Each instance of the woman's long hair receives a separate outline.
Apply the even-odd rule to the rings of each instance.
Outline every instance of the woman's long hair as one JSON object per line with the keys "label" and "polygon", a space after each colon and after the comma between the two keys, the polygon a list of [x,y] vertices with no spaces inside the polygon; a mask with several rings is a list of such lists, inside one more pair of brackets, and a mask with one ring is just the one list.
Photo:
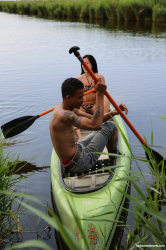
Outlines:
{"label": "woman's long hair", "polygon": [[[88,58],[88,59],[92,66],[92,70],[94,73],[98,73],[97,63],[95,59],[92,55],[86,55],[82,58],[85,59],[83,58]],[[84,72],[81,65],[81,76]]]}

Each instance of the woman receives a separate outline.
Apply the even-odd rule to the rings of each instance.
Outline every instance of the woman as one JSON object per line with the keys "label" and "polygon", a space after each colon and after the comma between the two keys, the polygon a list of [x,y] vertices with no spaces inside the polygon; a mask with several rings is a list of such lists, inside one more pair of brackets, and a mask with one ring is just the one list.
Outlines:
{"label": "woman", "polygon": [[[89,114],[93,114],[95,109],[96,97],[95,90],[94,92],[84,96],[84,103],[80,109],[80,110],[85,112]],[[93,89],[95,85],[95,83],[93,79],[86,69],[85,69],[83,65],[82,64],[81,71],[81,75],[76,78],[83,82],[84,86],[84,92],[86,92],[89,90]],[[83,58],[84,60],[92,71],[94,72],[96,76],[102,78],[105,83],[105,81],[104,76],[98,73],[97,63],[96,62],[95,58],[91,55],[85,55]],[[110,103],[106,96],[104,98],[104,113],[108,112],[110,108]]]}
{"label": "woman", "polygon": [[[89,114],[93,114],[96,106],[96,96],[95,91],[91,93],[84,96],[84,102],[82,106],[81,108],[80,106],[80,110]],[[95,83],[92,77],[88,72],[82,64],[81,69],[81,75],[80,75],[76,78],[79,79],[84,85],[84,92],[86,92],[89,90],[93,89],[95,85]],[[98,73],[97,63],[95,59],[92,55],[85,55],[83,58],[86,63],[89,67],[95,74],[98,77],[102,78],[105,84],[105,81],[104,76]],[[110,107],[110,102],[105,95],[104,100],[104,113],[106,113],[109,111]],[[80,130],[76,129],[75,132],[77,136],[77,139],[78,141],[82,139]]]}

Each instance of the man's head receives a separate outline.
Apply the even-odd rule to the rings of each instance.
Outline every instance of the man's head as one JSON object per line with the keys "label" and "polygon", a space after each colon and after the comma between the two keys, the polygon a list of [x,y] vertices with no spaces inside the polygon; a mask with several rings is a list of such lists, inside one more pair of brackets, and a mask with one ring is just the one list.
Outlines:
{"label": "man's head", "polygon": [[74,107],[72,108],[80,108],[83,102],[84,91],[84,87],[83,83],[79,80],[75,78],[68,78],[62,83],[62,87],[61,88],[63,100],[66,100],[70,103],[68,104]]}

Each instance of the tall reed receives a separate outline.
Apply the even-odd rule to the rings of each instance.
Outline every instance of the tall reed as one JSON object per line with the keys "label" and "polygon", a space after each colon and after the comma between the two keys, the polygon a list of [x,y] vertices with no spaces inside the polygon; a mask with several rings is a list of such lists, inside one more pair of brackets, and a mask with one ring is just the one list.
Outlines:
{"label": "tall reed", "polygon": [[155,21],[166,21],[166,1],[164,0],[110,0],[57,0],[53,1],[20,1],[16,2],[10,1],[0,1],[0,11],[11,13],[23,14],[30,15],[35,15],[41,17],[52,17],[50,18],[59,17],[67,17],[92,18],[103,19],[126,20],[134,20],[138,21],[142,20]]}
{"label": "tall reed", "polygon": [[[127,210],[129,219],[132,223],[124,229],[126,230],[128,236],[126,242],[125,250],[133,249],[137,249],[138,246],[144,245],[148,246],[152,245],[152,247],[144,247],[139,249],[153,249],[156,244],[158,250],[165,249],[166,245],[166,213],[161,213],[162,207],[165,208],[166,202],[166,182],[165,167],[164,165],[165,159],[163,155],[163,160],[158,164],[151,150],[142,145],[148,156],[149,160],[140,158],[135,158],[132,152],[132,159],[136,164],[136,166],[132,166],[131,165],[132,169],[130,173],[127,177],[118,179],[117,181],[127,180],[127,181],[131,182],[132,194],[123,193],[125,197],[129,199],[131,204],[129,209]],[[151,183],[147,182],[147,178],[148,174],[143,173],[139,165],[140,162],[144,162],[150,171],[149,177],[154,177],[155,181]],[[151,145],[153,145],[153,130],[151,133]],[[121,132],[125,142],[127,141],[121,130]],[[118,192],[122,192],[119,188]]]}
{"label": "tall reed", "polygon": [[[21,212],[22,208],[18,205],[17,208],[13,210],[13,206],[14,200],[19,197],[18,196],[15,192],[17,191],[16,184],[26,177],[14,176],[12,175],[18,171],[18,169],[16,172],[16,167],[19,161],[19,154],[17,157],[16,154],[12,155],[9,153],[4,153],[4,148],[5,144],[1,139],[0,141],[0,244],[1,246],[5,246],[7,241],[8,242],[12,241],[11,242],[16,240],[16,234],[13,233],[13,229],[17,226],[17,227],[20,226],[17,219]],[[0,137],[1,138],[1,134]]]}

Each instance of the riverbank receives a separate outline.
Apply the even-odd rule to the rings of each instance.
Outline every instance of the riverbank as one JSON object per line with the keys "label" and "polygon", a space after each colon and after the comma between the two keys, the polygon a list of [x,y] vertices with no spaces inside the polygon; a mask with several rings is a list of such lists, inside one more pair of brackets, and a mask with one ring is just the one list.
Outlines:
{"label": "riverbank", "polygon": [[166,0],[145,0],[147,1],[139,0],[80,0],[57,0],[55,1],[21,1],[17,2],[13,1],[0,1],[0,11],[5,12],[19,14],[33,15],[41,17],[48,17],[52,18],[57,17],[72,17],[104,19],[111,19],[121,21],[126,21],[130,20],[141,21],[166,22]]}

